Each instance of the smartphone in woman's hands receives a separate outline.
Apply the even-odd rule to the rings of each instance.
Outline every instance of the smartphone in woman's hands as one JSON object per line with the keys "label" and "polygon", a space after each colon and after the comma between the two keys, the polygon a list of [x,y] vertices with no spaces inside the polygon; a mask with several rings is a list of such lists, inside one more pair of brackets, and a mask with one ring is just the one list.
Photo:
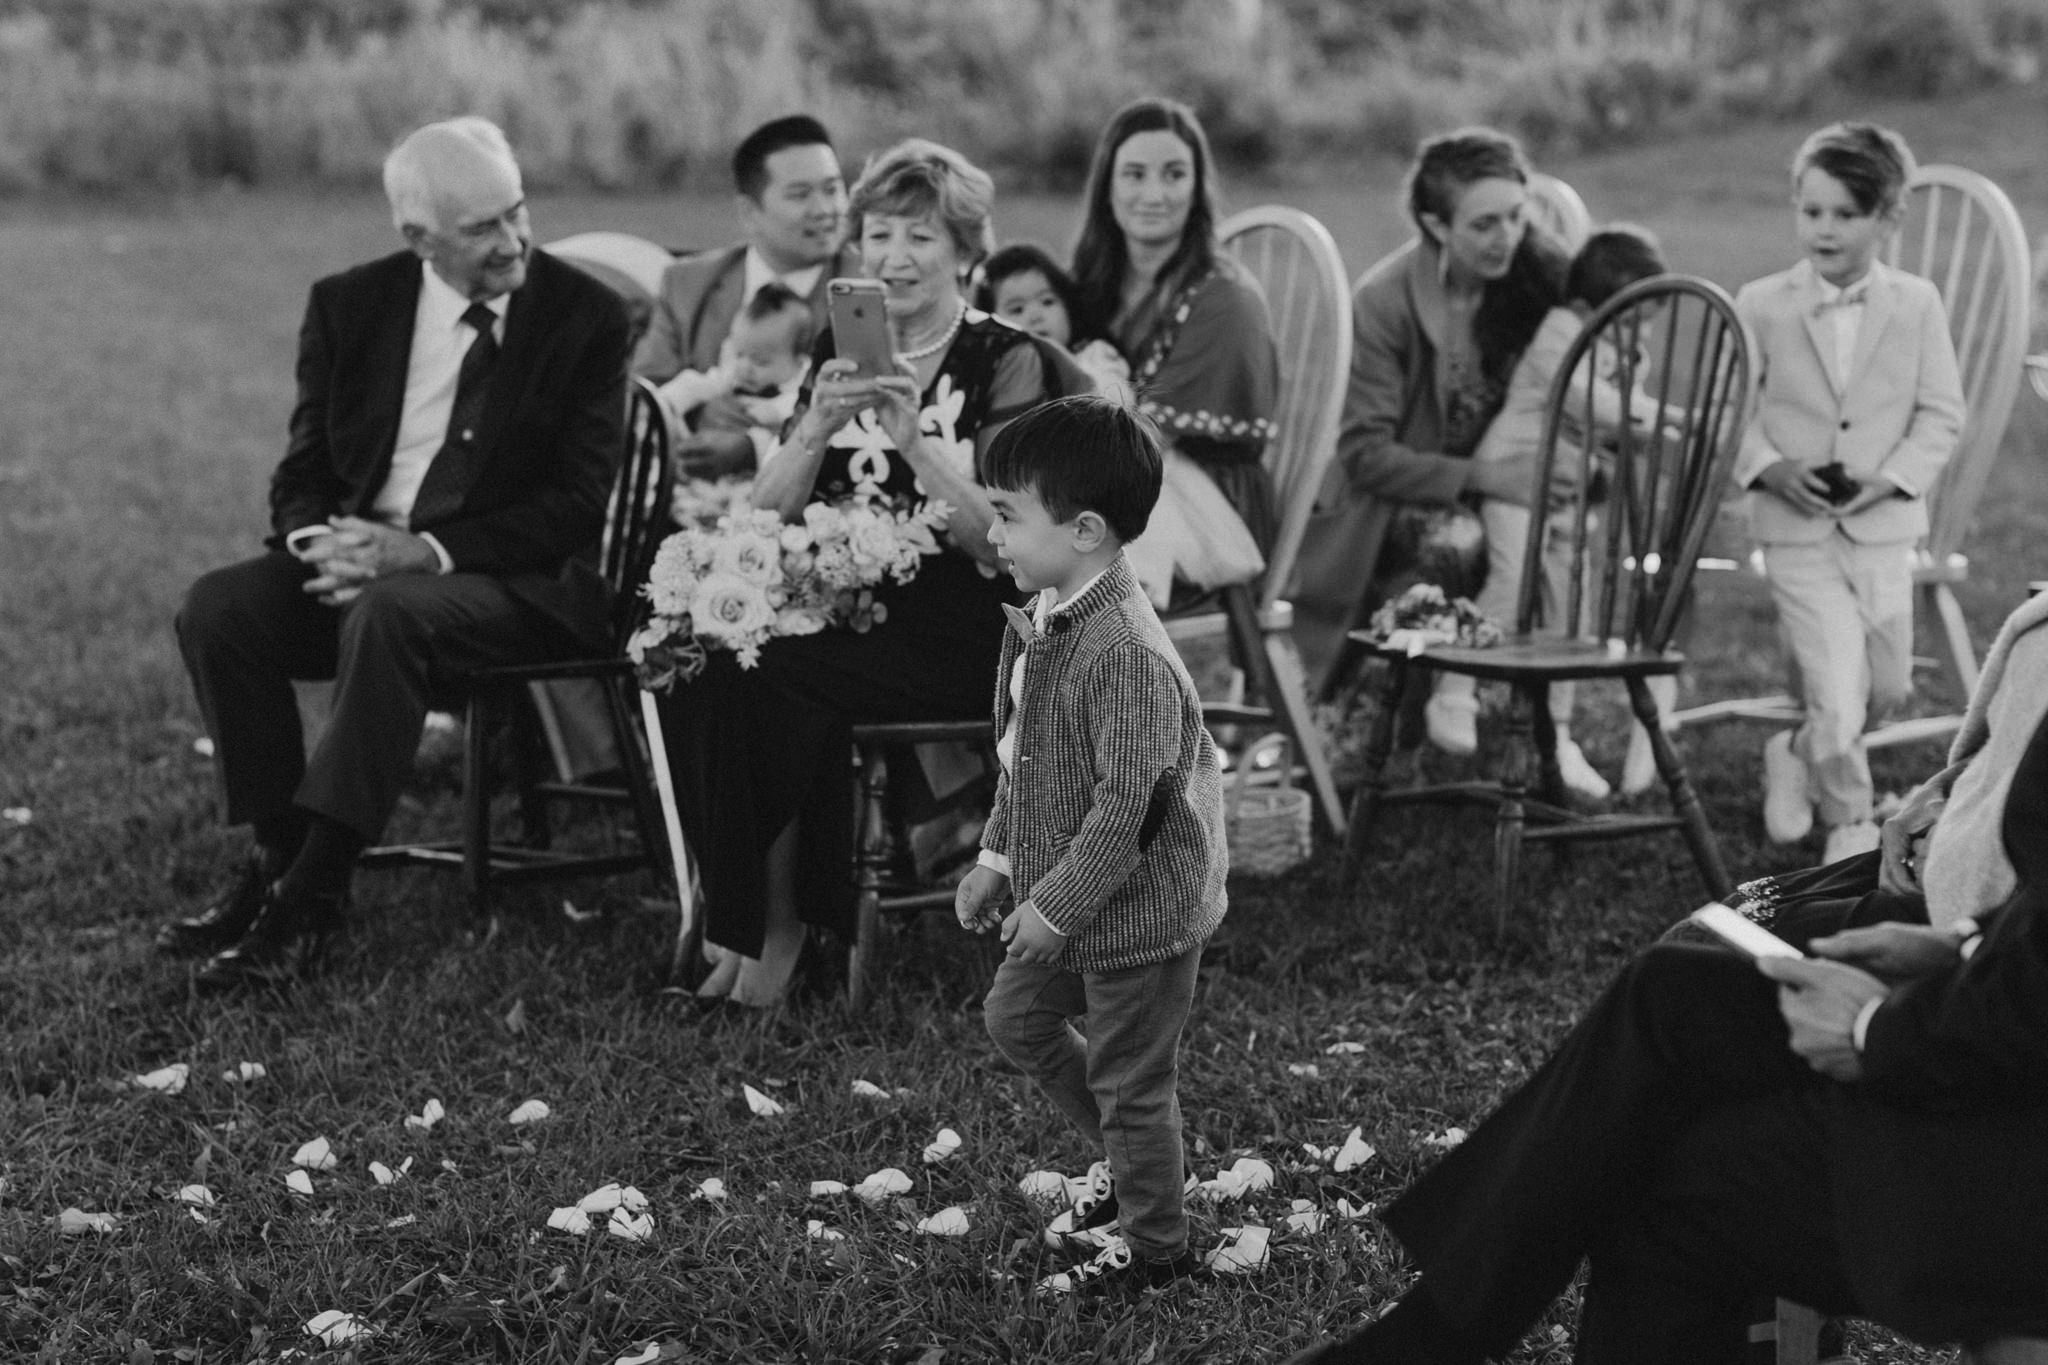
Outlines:
{"label": "smartphone in woman's hands", "polygon": [[839,277],[828,282],[828,308],[837,358],[853,362],[855,369],[841,377],[851,379],[870,379],[898,373],[884,309],[885,286],[880,280]]}

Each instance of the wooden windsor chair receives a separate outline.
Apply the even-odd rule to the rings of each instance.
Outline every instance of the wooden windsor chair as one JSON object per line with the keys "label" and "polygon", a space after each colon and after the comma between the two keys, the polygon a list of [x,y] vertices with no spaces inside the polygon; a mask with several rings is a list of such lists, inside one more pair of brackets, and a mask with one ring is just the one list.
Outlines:
{"label": "wooden windsor chair", "polygon": [[[1721,895],[1729,884],[1713,835],[1678,753],[1658,728],[1649,679],[1680,673],[1685,658],[1668,647],[1688,602],[1687,590],[1718,496],[1739,447],[1750,378],[1746,338],[1726,293],[1706,281],[1668,274],[1631,285],[1594,313],[1565,356],[1550,392],[1534,487],[1541,508],[1562,460],[1574,476],[1567,520],[1571,557],[1568,589],[1557,620],[1541,619],[1546,519],[1532,516],[1514,632],[1495,648],[1432,645],[1414,651],[1360,630],[1351,637],[1365,653],[1388,664],[1345,843],[1344,883],[1356,884],[1381,807],[1416,802],[1472,803],[1494,808],[1497,918],[1501,930],[1516,898],[1524,844],[1676,832],[1683,834],[1710,894]],[[1563,806],[1547,697],[1556,681],[1614,678],[1626,684],[1634,713],[1650,730],[1656,765],[1670,794],[1672,814],[1582,814]],[[1385,779],[1402,689],[1413,665],[1509,683],[1514,693],[1500,779],[1389,790]],[[1644,388],[1639,404],[1656,412],[1654,423],[1607,425],[1598,416],[1593,385],[1572,383],[1578,374],[1612,375],[1624,394]],[[1605,508],[1596,507],[1592,460],[1597,442],[1613,454]],[[1531,797],[1531,758],[1538,760],[1537,795]],[[1584,436],[1565,440],[1568,421]]]}
{"label": "wooden windsor chair", "polygon": [[[1906,218],[1886,250],[1889,264],[1931,280],[1942,293],[1963,382],[1967,416],[1958,445],[1934,487],[1925,491],[1931,530],[1915,554],[1913,574],[1919,609],[1937,626],[1939,654],[1937,661],[1957,709],[1880,726],[1865,737],[1870,748],[1945,737],[1961,725],[1961,709],[1976,686],[1978,661],[1953,587],[1969,578],[1969,562],[1962,549],[2009,421],[2026,366],[2031,280],[2028,245],[2015,208],[1999,186],[1982,175],[1952,165],[1922,166],[1909,185]],[[1782,695],[1717,700],[1675,712],[1666,720],[1670,728],[1731,719],[1796,726],[1804,713],[1794,696]]]}
{"label": "wooden windsor chair", "polygon": [[1204,714],[1212,724],[1276,724],[1288,737],[1305,771],[1316,809],[1330,833],[1342,837],[1346,818],[1328,765],[1323,738],[1310,711],[1306,676],[1290,636],[1294,615],[1285,595],[1320,486],[1333,457],[1351,351],[1350,295],[1339,251],[1324,225],[1305,212],[1282,206],[1260,206],[1233,215],[1219,229],[1223,244],[1258,281],[1266,297],[1279,355],[1280,388],[1275,418],[1277,430],[1264,457],[1283,516],[1264,574],[1257,582],[1228,585],[1217,594],[1220,609],[1168,616],[1163,624],[1176,643],[1226,634],[1233,663],[1244,673],[1254,705],[1210,704]]}
{"label": "wooden windsor chair", "polygon": [[[666,420],[652,386],[636,378],[629,389],[626,454],[612,492],[600,546],[600,570],[612,594],[611,651],[603,657],[493,667],[470,672],[459,684],[466,708],[462,763],[461,834],[457,840],[380,846],[366,851],[358,861],[366,867],[413,865],[460,871],[469,905],[478,918],[489,920],[495,887],[666,867],[661,821],[646,755],[628,696],[634,673],[623,647],[640,614],[639,594],[668,515],[672,480]],[[538,737],[518,732],[530,728],[531,708],[521,707],[530,684],[587,678],[599,682],[619,761],[617,783],[566,780],[541,776],[533,759]],[[554,849],[550,810],[563,801],[629,808],[633,844],[594,854]],[[514,707],[521,837],[511,843],[492,838],[491,721],[507,706]]]}

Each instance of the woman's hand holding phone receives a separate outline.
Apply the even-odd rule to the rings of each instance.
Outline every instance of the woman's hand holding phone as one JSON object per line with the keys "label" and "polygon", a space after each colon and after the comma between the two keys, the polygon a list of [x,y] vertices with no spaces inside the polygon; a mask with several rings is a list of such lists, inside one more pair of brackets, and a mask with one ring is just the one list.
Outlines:
{"label": "woman's hand holding phone", "polygon": [[876,405],[880,395],[879,380],[859,376],[854,362],[843,358],[833,358],[824,362],[819,368],[804,421],[812,424],[817,444],[821,445],[864,409]]}

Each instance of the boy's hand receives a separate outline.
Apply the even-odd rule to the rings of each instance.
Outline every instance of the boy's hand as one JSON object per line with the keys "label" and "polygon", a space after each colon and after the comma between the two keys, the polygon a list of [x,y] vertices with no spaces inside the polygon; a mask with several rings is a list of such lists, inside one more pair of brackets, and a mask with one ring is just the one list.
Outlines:
{"label": "boy's hand", "polygon": [[977,863],[956,888],[956,917],[963,928],[976,933],[986,933],[999,927],[1003,924],[1002,904],[1010,892],[1010,879],[992,868]]}
{"label": "boy's hand", "polygon": [[1762,470],[1753,484],[1771,492],[1803,514],[1810,517],[1831,517],[1841,514],[1827,499],[1829,485],[1819,474],[1790,460],[1782,459]]}
{"label": "boy's hand", "polygon": [[1049,925],[1028,899],[1003,920],[1001,937],[1008,946],[1008,956],[1030,963],[1050,963],[1057,959],[1065,949],[1066,939]]}
{"label": "boy's hand", "polygon": [[1896,495],[1898,491],[1897,485],[1885,478],[1864,479],[1853,479],[1859,485],[1856,495],[1847,501],[1833,507],[1831,514],[1838,518],[1847,518]]}

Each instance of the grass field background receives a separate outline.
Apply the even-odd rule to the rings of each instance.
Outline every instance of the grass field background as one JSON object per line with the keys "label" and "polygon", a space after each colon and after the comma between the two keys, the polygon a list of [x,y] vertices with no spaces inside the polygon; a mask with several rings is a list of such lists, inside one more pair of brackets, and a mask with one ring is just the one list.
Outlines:
{"label": "grass field background", "polygon": [[[495,943],[472,944],[453,885],[419,873],[360,878],[355,933],[337,971],[281,1004],[203,1002],[147,945],[154,924],[211,890],[238,843],[215,826],[210,771],[168,620],[193,576],[256,547],[290,397],[295,331],[309,281],[395,244],[377,199],[225,193],[166,201],[8,203],[0,228],[8,303],[0,339],[0,436],[0,805],[29,815],[0,822],[0,1360],[274,1360],[326,1308],[362,1314],[379,1328],[362,1361],[609,1361],[649,1338],[700,1361],[1234,1361],[1266,1358],[1376,1309],[1402,1286],[1400,1258],[1370,1221],[1277,1236],[1263,1272],[1134,1306],[1044,1305],[1020,1290],[1036,1272],[1036,1217],[1013,1188],[1028,1169],[1080,1170],[1087,1158],[1025,1082],[993,1059],[974,1009],[987,964],[944,931],[906,935],[877,1009],[851,1020],[836,999],[808,999],[771,1023],[706,1022],[662,991],[668,927],[629,882],[570,891],[599,920],[573,924],[549,895],[524,898]],[[1532,860],[1526,903],[1502,942],[1491,939],[1483,820],[1402,815],[1390,820],[1360,897],[1337,887],[1330,853],[1281,882],[1242,882],[1206,965],[1183,1074],[1189,1133],[1202,1174],[1252,1153],[1281,1168],[1278,1190],[1198,1216],[1199,1244],[1247,1220],[1279,1227],[1291,1201],[1385,1198],[1431,1158],[1430,1136],[1471,1123],[1542,1055],[1619,961],[1700,896],[1681,844],[1639,842]],[[1602,218],[1630,218],[1658,230],[1674,265],[1732,285],[1793,258],[1782,165],[1804,127],[1773,127],[1556,165]],[[1962,595],[1981,642],[2048,562],[2042,403],[2025,391],[1969,548],[1976,568]],[[1973,166],[2004,184],[2033,228],[2048,222],[2048,176],[2036,158],[2043,94],[2026,88],[1949,104],[1881,108],[1925,158]],[[1686,736],[1695,777],[1738,875],[1797,866],[1813,852],[1765,847],[1757,824],[1757,731],[1729,727]],[[1731,578],[1707,585],[1694,646],[1705,694],[1776,685],[1769,616],[1756,586]],[[1232,203],[1295,202],[1329,224],[1354,272],[1403,239],[1395,166],[1354,185],[1233,185]],[[679,245],[725,240],[730,206],[717,199],[546,197],[533,206],[542,239],[613,226]],[[648,1192],[658,1229],[646,1245],[542,1231],[548,1212],[613,1179]],[[811,1179],[855,1180],[887,1164],[912,1172],[916,1188],[896,1210],[807,1197]],[[1070,202],[1007,197],[997,207],[1001,236],[1065,245],[1074,225]],[[283,1185],[291,1152],[322,1134],[342,1158],[307,1200]],[[1302,1161],[1301,1143],[1336,1144],[1357,1125],[1379,1154],[1343,1177]],[[406,829],[448,819],[448,783],[428,775],[399,814]],[[183,1060],[193,1079],[175,1098],[122,1089],[122,1077]],[[967,1208],[973,1231],[956,1242],[918,1236],[904,1225],[953,1203]],[[66,1239],[51,1222],[68,1205],[117,1215],[113,1234]],[[1879,781],[1897,789],[1937,765],[1933,747],[1884,755]],[[1568,1305],[1516,1359],[1564,1361]],[[1624,743],[1610,699],[1587,747],[1611,769]],[[168,1198],[197,1180],[222,1201],[203,1227]],[[942,1124],[965,1139],[958,1158],[927,1170],[918,1152]],[[788,1104],[780,1119],[755,1119],[739,1098],[748,1082]],[[1864,1332],[1864,1360],[1915,1361],[1921,1353]],[[427,1135],[402,1126],[432,1096],[451,1116]],[[504,1115],[537,1096],[554,1117],[516,1130]],[[365,1168],[410,1157],[411,1175],[380,1189]],[[812,1217],[849,1234],[835,1250],[805,1236]],[[848,1093],[855,1076],[900,1093],[879,1104]],[[247,1087],[219,1077],[244,1059],[269,1071]],[[712,1175],[730,1191],[723,1204],[689,1198]]]}

